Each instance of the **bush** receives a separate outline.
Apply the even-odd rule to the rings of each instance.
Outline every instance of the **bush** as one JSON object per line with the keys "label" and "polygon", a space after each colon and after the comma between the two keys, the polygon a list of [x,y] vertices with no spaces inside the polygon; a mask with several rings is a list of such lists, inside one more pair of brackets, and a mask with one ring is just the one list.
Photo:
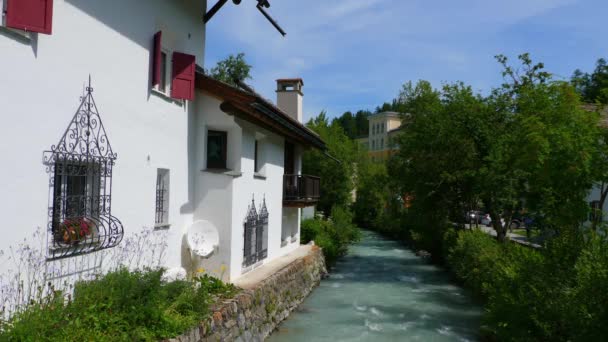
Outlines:
{"label": "bush", "polygon": [[58,293],[38,303],[33,303],[25,310],[17,314],[8,322],[1,324],[0,340],[9,341],[155,341],[176,336],[199,323],[208,314],[208,306],[214,296],[233,296],[236,288],[211,277],[204,276],[191,281],[175,281],[166,283],[161,280],[163,270],[154,270],[130,272],[125,267],[92,281],[80,282],[75,285],[73,299],[65,305],[62,294]]}
{"label": "bush", "polygon": [[456,234],[451,230],[446,236],[445,242],[451,244],[447,258],[448,265],[457,277],[468,287],[487,301],[483,320],[485,332],[498,340],[517,341],[523,340],[552,341],[583,341],[602,340],[608,333],[605,323],[608,319],[608,295],[605,290],[608,286],[608,242],[596,234],[583,235],[574,233],[569,235],[565,233],[549,242],[543,250],[539,251],[509,243],[500,245],[491,237],[479,231],[461,231]]}
{"label": "bush", "polygon": [[348,250],[348,245],[360,239],[360,230],[352,222],[353,217],[350,211],[341,207],[333,207],[330,219],[326,220],[318,218],[304,220],[301,225],[301,239],[304,244],[313,241],[322,248],[327,264],[332,265],[339,257],[344,255]]}

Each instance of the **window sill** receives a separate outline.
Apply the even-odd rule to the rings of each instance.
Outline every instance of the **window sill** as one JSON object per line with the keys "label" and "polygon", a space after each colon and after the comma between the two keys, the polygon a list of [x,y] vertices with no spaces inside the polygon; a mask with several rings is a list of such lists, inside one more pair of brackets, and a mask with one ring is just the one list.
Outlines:
{"label": "window sill", "polygon": [[159,97],[168,102],[171,102],[180,106],[183,106],[184,101],[182,100],[175,99],[170,96],[169,93],[165,93],[155,88],[151,88],[151,94],[153,94],[158,97]]}
{"label": "window sill", "polygon": [[167,223],[165,224],[155,224],[154,226],[154,230],[166,230],[170,228],[171,226],[171,224]]}
{"label": "window sill", "polygon": [[0,25],[0,32],[6,35],[16,39],[24,43],[29,44],[31,43],[33,37],[31,36],[35,33],[19,30]]}
{"label": "window sill", "polygon": [[231,169],[217,169],[210,168],[206,169],[200,171],[209,173],[220,174],[233,177],[235,178],[240,177],[242,176],[242,172],[230,170]]}
{"label": "window sill", "polygon": [[253,178],[254,177],[256,179],[266,180],[268,178],[265,175],[257,172],[254,172]]}

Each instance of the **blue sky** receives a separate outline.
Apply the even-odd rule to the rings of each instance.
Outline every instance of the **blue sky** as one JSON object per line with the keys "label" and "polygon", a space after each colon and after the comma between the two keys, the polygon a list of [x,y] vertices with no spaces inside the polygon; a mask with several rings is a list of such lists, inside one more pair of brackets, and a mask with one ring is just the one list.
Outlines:
{"label": "blue sky", "polygon": [[[608,58],[608,0],[270,0],[270,11],[288,33],[284,39],[255,8],[256,0],[244,0],[238,7],[229,2],[207,25],[206,68],[232,53],[244,52],[253,67],[251,85],[265,97],[274,100],[275,78],[302,77],[304,81],[304,109],[306,120],[325,109],[331,117],[338,116],[348,110],[371,109],[396,97],[402,84],[407,81],[430,80],[436,88],[444,82],[462,81],[485,93],[502,82],[500,68],[492,56],[501,53],[513,58],[523,52],[530,52],[534,60],[544,62],[547,70],[562,78],[569,78],[576,67],[591,72],[598,57]],[[208,0],[210,7],[217,0]]]}

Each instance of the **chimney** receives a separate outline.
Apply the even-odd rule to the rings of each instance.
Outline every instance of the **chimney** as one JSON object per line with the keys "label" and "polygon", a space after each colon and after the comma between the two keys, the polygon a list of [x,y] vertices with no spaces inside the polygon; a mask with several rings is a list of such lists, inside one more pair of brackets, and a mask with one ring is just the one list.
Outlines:
{"label": "chimney", "polygon": [[280,109],[299,122],[303,123],[303,97],[302,88],[304,84],[302,78],[297,78],[293,79],[277,79],[277,105]]}

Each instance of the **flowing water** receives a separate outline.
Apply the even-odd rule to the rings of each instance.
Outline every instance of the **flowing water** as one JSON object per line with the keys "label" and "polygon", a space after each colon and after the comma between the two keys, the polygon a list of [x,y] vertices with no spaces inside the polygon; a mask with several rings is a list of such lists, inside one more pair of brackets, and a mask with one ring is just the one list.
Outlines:
{"label": "flowing water", "polygon": [[322,282],[297,310],[267,340],[273,342],[322,341],[475,341],[480,323],[481,307],[473,301],[463,289],[453,284],[444,270],[430,264],[396,242],[385,239],[375,233],[364,231],[362,241],[351,248],[349,254],[340,260],[332,270],[330,277]]}

